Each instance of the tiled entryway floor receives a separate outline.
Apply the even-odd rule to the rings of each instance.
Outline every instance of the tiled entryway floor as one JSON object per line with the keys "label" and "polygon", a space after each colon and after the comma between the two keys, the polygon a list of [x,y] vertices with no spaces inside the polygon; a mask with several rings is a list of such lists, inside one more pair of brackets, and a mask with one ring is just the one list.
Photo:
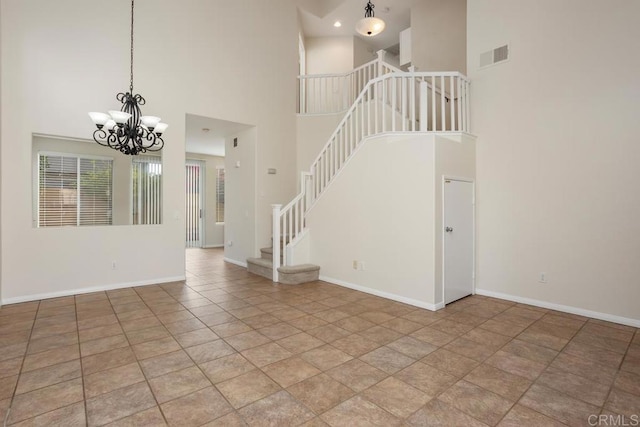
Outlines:
{"label": "tiled entryway floor", "polygon": [[630,417],[640,413],[640,333],[634,328],[484,297],[471,296],[435,313],[321,282],[296,286],[275,285],[223,261],[221,250],[192,250],[187,251],[187,282],[133,288],[5,306],[0,311],[0,416],[10,425],[185,425],[233,426],[237,425],[382,426],[469,426],[502,425],[506,426],[589,425],[591,415],[610,414]]}

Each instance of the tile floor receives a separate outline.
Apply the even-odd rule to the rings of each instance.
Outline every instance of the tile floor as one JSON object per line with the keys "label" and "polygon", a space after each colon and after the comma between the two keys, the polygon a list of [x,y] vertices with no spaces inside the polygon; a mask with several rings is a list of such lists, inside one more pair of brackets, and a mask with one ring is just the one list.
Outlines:
{"label": "tile floor", "polygon": [[488,426],[587,426],[595,415],[613,415],[630,422],[640,414],[640,333],[634,328],[479,296],[469,297],[435,313],[321,282],[297,286],[275,285],[223,261],[221,250],[191,250],[187,252],[187,282],[126,289],[5,306],[0,311],[0,417],[8,425],[108,425],[129,426],[180,425],[234,426],[239,425],[378,426]]}

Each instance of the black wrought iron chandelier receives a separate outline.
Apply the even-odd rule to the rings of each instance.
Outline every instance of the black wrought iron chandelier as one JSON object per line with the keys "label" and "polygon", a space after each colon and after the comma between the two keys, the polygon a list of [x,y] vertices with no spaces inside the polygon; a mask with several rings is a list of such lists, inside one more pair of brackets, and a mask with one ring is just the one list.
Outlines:
{"label": "black wrought iron chandelier", "polygon": [[160,122],[161,118],[153,116],[142,116],[140,106],[146,103],[145,99],[140,95],[133,92],[133,57],[134,49],[133,45],[134,11],[134,0],[131,0],[131,37],[130,60],[130,84],[129,91],[125,93],[118,93],[116,99],[123,104],[120,111],[109,111],[108,114],[97,112],[89,112],[90,116],[97,128],[93,134],[93,139],[99,144],[119,151],[127,155],[135,155],[149,151],[160,151],[164,145],[162,135],[169,125]]}
{"label": "black wrought iron chandelier", "polygon": [[361,34],[367,37],[372,37],[376,35],[381,33],[385,28],[385,22],[381,19],[375,17],[374,10],[375,7],[370,0],[365,7],[365,17],[356,23],[356,31]]}

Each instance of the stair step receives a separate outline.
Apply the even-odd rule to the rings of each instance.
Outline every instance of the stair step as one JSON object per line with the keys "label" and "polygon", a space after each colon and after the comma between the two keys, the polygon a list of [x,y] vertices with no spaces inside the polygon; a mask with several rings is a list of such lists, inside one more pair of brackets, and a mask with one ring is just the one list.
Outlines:
{"label": "stair step", "polygon": [[[318,280],[320,267],[312,264],[299,264],[301,265],[287,266],[282,266],[278,268],[279,278],[279,283],[286,284],[298,284],[310,282]],[[256,274],[269,279],[272,279],[272,260],[261,258],[247,258],[247,268],[250,273]]]}
{"label": "stair step", "polygon": [[271,280],[272,278],[272,261],[262,258],[247,258],[247,270],[251,273],[256,274]]}
{"label": "stair step", "polygon": [[[266,248],[262,248],[260,249],[261,253],[261,258],[271,260],[273,259],[273,247],[270,247]],[[283,255],[284,251],[281,250],[280,255],[281,262],[283,259]]]}
{"label": "stair step", "polygon": [[285,284],[298,284],[316,281],[319,279],[319,273],[320,267],[312,264],[299,264],[301,265],[287,266],[282,266],[278,268],[279,278],[279,282]]}

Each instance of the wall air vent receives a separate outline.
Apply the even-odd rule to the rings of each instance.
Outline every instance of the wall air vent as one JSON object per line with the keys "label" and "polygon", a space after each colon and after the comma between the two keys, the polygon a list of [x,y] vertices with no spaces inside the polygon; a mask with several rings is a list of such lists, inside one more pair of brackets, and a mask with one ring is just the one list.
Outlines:
{"label": "wall air vent", "polygon": [[484,68],[495,64],[503,62],[508,60],[509,56],[509,45],[504,45],[499,47],[483,53],[480,56],[480,68]]}

